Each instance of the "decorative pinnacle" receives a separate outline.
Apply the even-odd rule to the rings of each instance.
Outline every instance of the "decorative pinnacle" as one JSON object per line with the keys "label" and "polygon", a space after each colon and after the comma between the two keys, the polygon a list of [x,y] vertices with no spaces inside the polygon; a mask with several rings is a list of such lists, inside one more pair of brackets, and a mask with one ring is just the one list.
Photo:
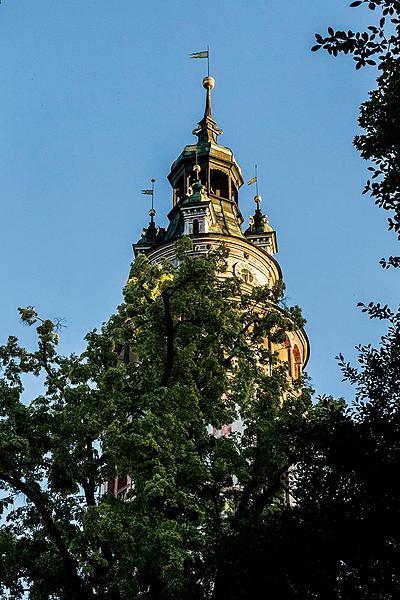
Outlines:
{"label": "decorative pinnacle", "polygon": [[203,78],[203,87],[207,90],[206,101],[206,105],[205,109],[204,118],[211,117],[212,117],[211,108],[211,91],[215,86],[215,80],[212,76],[208,76]]}
{"label": "decorative pinnacle", "polygon": [[222,130],[217,127],[217,125],[212,116],[211,107],[211,89],[213,89],[215,85],[215,79],[209,75],[203,79],[203,87],[207,90],[206,99],[206,104],[203,119],[198,124],[198,128],[193,131],[193,134],[198,136],[199,142],[201,144],[211,142],[216,143],[218,135],[223,134]]}
{"label": "decorative pinnacle", "polygon": [[211,76],[205,76],[203,80],[203,87],[205,87],[207,89],[213,89],[215,86],[215,79]]}
{"label": "decorative pinnacle", "polygon": [[199,181],[199,176],[201,169],[200,165],[199,165],[196,163],[193,167],[193,172],[194,172],[196,177],[196,181]]}
{"label": "decorative pinnacle", "polygon": [[264,232],[264,217],[260,208],[260,204],[262,200],[261,195],[257,194],[253,197],[257,207],[254,214],[250,219],[250,227],[252,231],[260,232]]}

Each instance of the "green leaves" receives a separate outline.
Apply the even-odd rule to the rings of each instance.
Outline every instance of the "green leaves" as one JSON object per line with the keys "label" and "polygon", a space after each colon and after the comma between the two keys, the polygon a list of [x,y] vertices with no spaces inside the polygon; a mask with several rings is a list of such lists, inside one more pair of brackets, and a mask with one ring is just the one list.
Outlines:
{"label": "green leaves", "polygon": [[[12,506],[7,499],[3,503],[12,532],[2,538],[10,557],[1,584],[21,594],[18,582],[28,583],[32,597],[77,598],[94,594],[100,599],[145,598],[209,598],[216,580],[216,565],[225,552],[229,539],[249,518],[260,519],[277,510],[287,484],[282,475],[297,453],[293,424],[300,424],[310,400],[288,379],[287,370],[264,340],[281,345],[287,333],[305,324],[298,307],[284,308],[283,283],[271,289],[264,285],[244,294],[240,279],[226,275],[228,251],[223,247],[201,258],[192,258],[191,241],[183,238],[176,247],[179,267],[168,263],[153,264],[141,255],[132,266],[124,294],[124,302],[100,332],[94,331],[86,335],[87,347],[81,356],[60,357],[57,352],[57,323],[40,317],[31,306],[20,310],[22,321],[35,326],[39,343],[33,352],[19,346],[16,337],[0,348],[3,377],[0,387],[0,482],[5,494],[24,496],[25,508]],[[24,403],[21,399],[25,372],[43,377],[43,394]],[[128,485],[124,499],[103,491],[107,481],[113,490],[115,478]],[[22,545],[21,556],[30,556],[27,570],[20,563],[16,545]]]}
{"label": "green leaves", "polygon": [[[366,31],[353,32],[335,31],[330,27],[326,37],[316,34],[317,45],[312,47],[312,52],[323,48],[331,55],[336,56],[341,52],[352,55],[355,63],[356,70],[370,66],[377,68],[377,89],[370,92],[368,100],[361,105],[359,123],[364,133],[355,137],[354,144],[364,159],[371,161],[374,166],[368,168],[373,172],[372,181],[368,180],[363,192],[368,193],[377,205],[392,214],[388,220],[388,229],[394,231],[400,240],[400,180],[398,174],[400,170],[400,117],[398,100],[400,89],[400,3],[396,0],[364,0],[350,3],[351,8],[366,4],[371,11],[376,11],[377,15],[375,23],[368,26]],[[400,257],[393,256],[388,259],[382,259],[379,263],[385,268],[400,266]]]}
{"label": "green leaves", "polygon": [[37,320],[37,315],[36,310],[31,306],[27,306],[29,307],[22,308],[18,308],[18,310],[21,316],[21,320],[29,325],[30,325],[34,324]]}

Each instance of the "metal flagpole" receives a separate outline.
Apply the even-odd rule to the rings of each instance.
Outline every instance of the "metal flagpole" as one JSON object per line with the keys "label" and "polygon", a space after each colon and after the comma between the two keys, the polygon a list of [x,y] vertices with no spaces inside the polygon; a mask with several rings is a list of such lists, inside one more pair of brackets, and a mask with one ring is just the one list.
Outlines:
{"label": "metal flagpole", "polygon": [[257,168],[257,164],[255,164],[255,170],[256,186],[256,193],[257,197],[259,195],[258,188],[258,179]]}
{"label": "metal flagpole", "polygon": [[152,198],[152,203],[151,208],[153,212],[154,208],[154,187],[155,179],[153,179],[155,178],[151,179],[152,187],[152,192],[151,196]]}

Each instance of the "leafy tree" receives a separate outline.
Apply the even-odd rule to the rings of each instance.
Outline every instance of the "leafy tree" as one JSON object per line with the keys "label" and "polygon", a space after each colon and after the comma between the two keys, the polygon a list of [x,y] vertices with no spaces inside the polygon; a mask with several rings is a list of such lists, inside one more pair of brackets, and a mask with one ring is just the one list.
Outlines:
{"label": "leafy tree", "polygon": [[[282,288],[259,287],[246,294],[237,278],[216,276],[226,270],[226,253],[224,249],[193,260],[185,240],[177,250],[180,266],[150,264],[143,256],[134,262],[125,291],[125,302],[101,331],[87,335],[87,348],[81,356],[61,357],[57,352],[58,335],[54,322],[40,319],[32,307],[20,310],[23,321],[37,327],[38,347],[34,352],[20,346],[14,336],[0,350],[2,377],[0,384],[0,473],[3,519],[0,536],[0,579],[3,597],[21,598],[26,589],[31,599],[129,598],[166,599],[223,597],[225,556],[234,532],[243,530],[247,523],[274,514],[285,505],[286,472],[299,458],[293,428],[306,419],[311,407],[308,389],[288,379],[287,369],[263,342],[282,343],[286,331],[303,326],[300,310],[279,308]],[[104,482],[117,476],[130,475],[133,484],[124,499],[104,492]],[[25,402],[23,381],[26,374],[44,375],[44,394]],[[241,418],[241,429],[224,436],[224,426]]]}
{"label": "leafy tree", "polygon": [[391,600],[400,594],[400,507],[397,476],[400,466],[400,314],[372,304],[363,308],[372,318],[386,319],[389,328],[377,349],[369,345],[359,347],[359,367],[354,367],[338,356],[344,378],[355,386],[356,400],[350,408],[343,399],[337,400],[322,396],[306,417],[291,423],[291,437],[300,458],[290,473],[292,504],[264,514],[261,519],[248,514],[240,529],[231,531],[224,558],[224,587],[219,600],[253,597],[264,589],[266,597],[311,600]]}
{"label": "leafy tree", "polygon": [[[322,48],[335,57],[341,52],[352,55],[357,69],[368,66],[374,66],[378,69],[377,88],[369,93],[369,99],[361,105],[359,123],[364,133],[355,137],[354,144],[363,158],[373,163],[368,168],[372,176],[367,182],[363,193],[369,193],[379,207],[392,213],[388,219],[389,227],[400,238],[400,106],[399,102],[400,92],[400,0],[358,0],[351,3],[350,7],[358,7],[364,5],[374,14],[374,22],[363,32],[336,30],[329,26],[327,37],[316,33],[317,44],[311,49],[316,51]],[[387,268],[391,266],[400,267],[400,257],[392,256],[387,259],[381,259],[381,265]]]}
{"label": "leafy tree", "polygon": [[[396,475],[400,466],[400,313],[372,302],[368,306],[360,305],[368,316],[388,321],[388,331],[378,348],[359,346],[359,368],[346,363],[341,354],[338,358],[345,378],[356,387],[356,402],[349,408],[344,401],[322,396],[306,419],[299,420],[295,429],[297,449],[301,458],[291,473],[291,491],[296,503],[260,521],[249,520],[241,532],[233,532],[228,555],[226,585],[224,598],[254,597],[259,589],[267,590],[271,597],[331,600],[387,600],[399,597],[400,583],[398,568],[400,556],[400,508]],[[378,15],[377,21],[364,32],[340,31],[328,27],[328,36],[316,35],[315,51],[323,48],[335,57],[340,52],[353,55],[357,68],[376,65],[379,71],[378,86],[362,106],[359,122],[365,133],[355,138],[355,144],[363,157],[372,161],[371,176],[364,191],[369,192],[379,206],[394,213],[389,219],[389,228],[400,234],[400,187],[399,170],[400,111],[398,102],[400,89],[400,2],[388,0],[364,1],[352,2],[352,8],[365,4]],[[383,266],[400,266],[399,256],[380,261]]]}
{"label": "leafy tree", "polygon": [[379,316],[373,306],[373,317],[385,318],[388,322],[388,332],[384,335],[378,348],[368,345],[359,347],[359,368],[352,366],[339,357],[344,377],[355,386],[356,400],[351,408],[345,409],[329,398],[322,399],[318,409],[325,412],[328,427],[321,429],[322,417],[317,415],[317,427],[307,422],[304,430],[305,460],[297,469],[297,484],[294,493],[299,504],[288,520],[297,540],[310,536],[306,548],[306,566],[317,565],[317,576],[305,581],[300,573],[294,573],[304,597],[345,598],[361,600],[387,600],[397,597],[400,591],[400,580],[398,568],[400,556],[400,508],[396,475],[400,466],[400,315],[384,310]]}
{"label": "leafy tree", "polygon": [[[349,407],[342,398],[321,397],[305,419],[299,419],[290,432],[300,459],[290,473],[293,504],[259,519],[249,517],[240,530],[231,532],[225,556],[225,587],[220,599],[256,597],[262,589],[267,597],[312,600],[387,600],[400,597],[399,563],[400,557],[400,507],[396,474],[400,467],[400,315],[387,306],[370,302],[367,307],[360,303],[363,313],[388,322],[388,330],[377,349],[369,345],[359,347],[359,368],[346,363],[342,355],[338,357],[344,378],[355,386],[356,402]],[[353,55],[357,70],[368,65],[378,67],[377,89],[371,92],[369,100],[362,105],[359,122],[365,133],[356,137],[354,142],[364,159],[372,160],[371,177],[365,188],[379,206],[394,213],[389,219],[389,228],[400,236],[400,107],[400,2],[388,0],[366,1],[352,2],[352,8],[365,4],[378,18],[365,32],[337,31],[329,26],[328,36],[316,35],[315,51],[323,48],[335,57],[341,52]],[[383,267],[400,266],[399,256],[381,260]]]}

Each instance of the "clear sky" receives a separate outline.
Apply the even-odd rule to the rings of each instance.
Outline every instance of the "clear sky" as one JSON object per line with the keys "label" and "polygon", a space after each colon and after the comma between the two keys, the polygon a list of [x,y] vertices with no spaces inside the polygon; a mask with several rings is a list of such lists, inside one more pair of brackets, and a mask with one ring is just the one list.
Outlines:
{"label": "clear sky", "polygon": [[[348,8],[348,0],[202,0],[145,0],[4,0],[0,6],[0,176],[1,216],[0,223],[1,267],[0,342],[12,333],[28,341],[32,333],[19,323],[16,306],[34,305],[44,317],[65,317],[68,326],[62,333],[61,352],[82,351],[84,333],[105,321],[119,303],[132,256],[132,247],[148,220],[149,198],[139,193],[155,177],[157,220],[163,226],[173,198],[166,174],[185,144],[195,140],[191,133],[204,110],[204,91],[201,85],[207,61],[188,59],[189,53],[211,47],[211,74],[217,79],[213,97],[213,114],[224,133],[219,142],[233,149],[246,180],[253,176],[254,162],[258,162],[262,206],[277,231],[279,250],[277,257],[283,269],[289,303],[302,306],[311,344],[311,359],[307,368],[317,392],[352,397],[351,389],[342,382],[334,357],[340,351],[351,360],[356,344],[378,341],[382,325],[368,320],[355,308],[358,301],[378,300],[396,305],[399,296],[398,273],[382,270],[378,264],[380,257],[396,252],[394,236],[386,232],[386,216],[361,192],[368,172],[351,143],[357,131],[358,107],[374,84],[373,71],[355,72],[352,59],[309,52],[316,32],[325,31],[327,26],[357,29],[369,23],[370,11]],[[239,200],[245,218],[254,211],[253,188],[242,188]]]}

